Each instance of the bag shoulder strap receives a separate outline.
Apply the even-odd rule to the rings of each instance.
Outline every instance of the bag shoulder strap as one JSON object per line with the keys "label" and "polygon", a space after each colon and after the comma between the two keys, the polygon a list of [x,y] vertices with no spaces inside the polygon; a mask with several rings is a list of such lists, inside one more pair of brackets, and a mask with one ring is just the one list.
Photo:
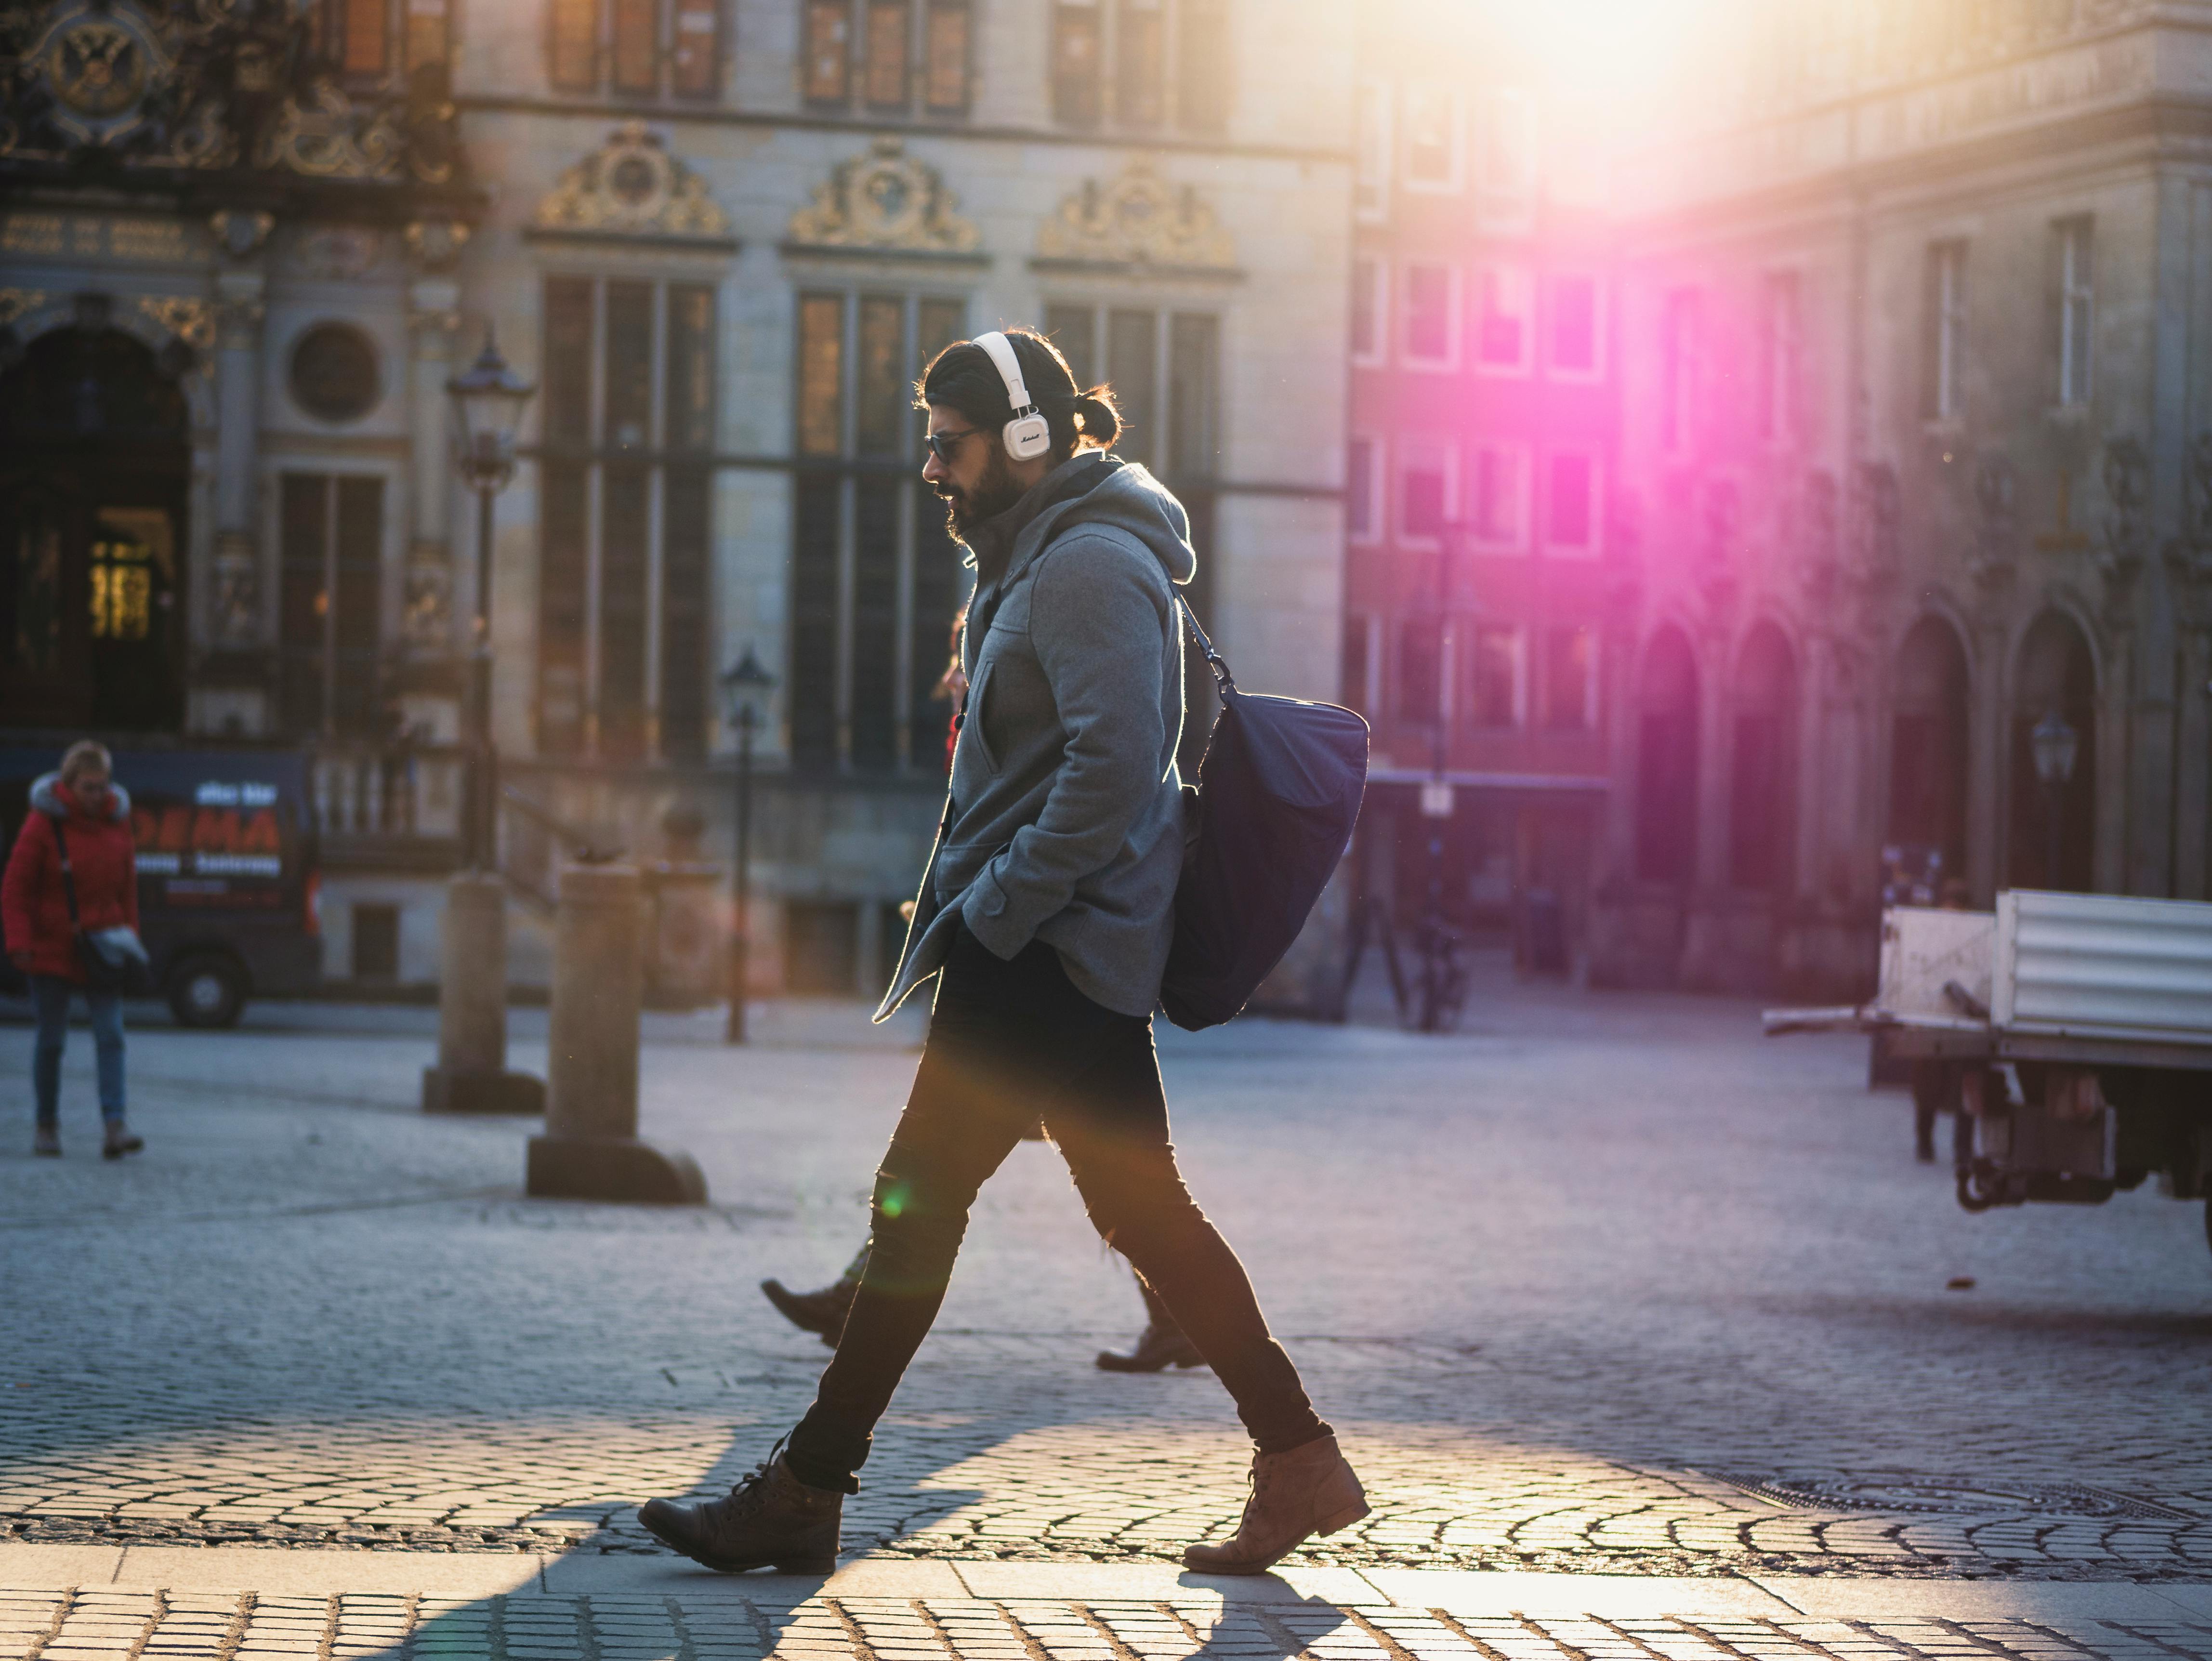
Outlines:
{"label": "bag shoulder strap", "polygon": [[64,896],[72,931],[82,931],[78,904],[74,885],[71,861],[67,841],[64,819],[57,817],[52,822],[59,854],[59,862]]}
{"label": "bag shoulder strap", "polygon": [[1230,668],[1200,624],[1186,595],[1178,588],[1175,596],[1185,624],[1217,681],[1219,689],[1224,698],[1237,692]]}

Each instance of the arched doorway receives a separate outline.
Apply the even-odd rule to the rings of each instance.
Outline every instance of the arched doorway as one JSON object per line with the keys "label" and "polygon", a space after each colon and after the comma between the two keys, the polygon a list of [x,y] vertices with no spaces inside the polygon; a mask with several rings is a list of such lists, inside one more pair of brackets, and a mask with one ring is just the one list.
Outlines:
{"label": "arched doorway", "polygon": [[1729,879],[1735,887],[1780,896],[1788,893],[1794,873],[1797,776],[1798,678],[1793,654],[1778,627],[1762,622],[1753,630],[1740,655],[1735,678],[1730,775]]}
{"label": "arched doorway", "polygon": [[1941,900],[1946,883],[1964,878],[1969,756],[1968,666],[1957,631],[1942,618],[1927,615],[1909,631],[1898,656],[1893,697],[1887,843],[1908,879],[1933,902]]}
{"label": "arched doorway", "polygon": [[1686,885],[1694,878],[1696,866],[1698,753],[1698,674],[1692,649],[1679,629],[1668,625],[1656,631],[1647,649],[1639,691],[1636,846],[1638,875],[1644,880]]}
{"label": "arched doorway", "polygon": [[0,378],[0,704],[10,726],[158,730],[179,726],[182,712],[185,512],[189,464],[185,402],[174,377],[143,344],[112,328],[68,328],[40,336]]}
{"label": "arched doorway", "polygon": [[[2098,758],[2095,740],[2097,691],[2094,660],[2079,624],[2062,612],[2046,611],[2037,618],[2020,645],[2012,715],[2008,885],[2087,892],[2094,885]],[[2055,712],[2074,732],[2075,754],[2070,776],[2063,784],[2047,785],[2038,774],[2033,733],[2037,726]],[[2056,819],[2056,868],[2053,865],[2053,814]]]}

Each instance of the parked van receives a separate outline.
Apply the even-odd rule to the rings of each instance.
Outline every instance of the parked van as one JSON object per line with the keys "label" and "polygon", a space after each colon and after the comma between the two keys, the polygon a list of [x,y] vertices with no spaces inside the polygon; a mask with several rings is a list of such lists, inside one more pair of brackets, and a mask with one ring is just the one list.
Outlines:
{"label": "parked van", "polygon": [[[321,979],[317,845],[306,756],[285,751],[115,751],[113,776],[131,797],[138,873],[141,929],[157,983],[179,1023],[199,1027],[232,1026],[251,995],[292,996],[316,990]],[[29,785],[58,764],[60,748],[0,750],[0,829],[9,849],[27,812]]]}

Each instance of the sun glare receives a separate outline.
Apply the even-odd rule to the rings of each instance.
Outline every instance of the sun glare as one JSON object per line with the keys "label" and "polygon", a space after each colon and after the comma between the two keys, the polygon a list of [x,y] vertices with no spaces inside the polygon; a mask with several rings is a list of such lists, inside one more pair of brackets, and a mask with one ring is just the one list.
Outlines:
{"label": "sun glare", "polygon": [[1568,103],[1598,103],[1616,116],[1648,106],[1649,100],[1662,96],[1674,75],[1711,35],[1723,0],[1537,0],[1533,3],[1495,8],[1500,23],[1524,52],[1553,94]]}

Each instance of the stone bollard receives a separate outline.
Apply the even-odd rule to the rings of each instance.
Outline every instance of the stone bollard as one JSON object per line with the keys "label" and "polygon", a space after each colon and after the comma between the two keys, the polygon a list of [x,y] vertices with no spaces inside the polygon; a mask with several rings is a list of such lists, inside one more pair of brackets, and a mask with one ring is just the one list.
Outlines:
{"label": "stone bollard", "polygon": [[507,997],[506,894],[501,879],[494,874],[465,873],[449,881],[444,912],[438,1064],[422,1073],[423,1112],[540,1115],[545,1110],[545,1086],[540,1080],[506,1069]]}
{"label": "stone bollard", "polygon": [[526,1190],[535,1196],[672,1203],[705,1203],[704,1177],[688,1154],[659,1149],[636,1140],[641,1007],[642,991],[642,898],[640,873],[629,866],[574,865],[561,871],[550,1025],[546,1134],[530,1141]]}

